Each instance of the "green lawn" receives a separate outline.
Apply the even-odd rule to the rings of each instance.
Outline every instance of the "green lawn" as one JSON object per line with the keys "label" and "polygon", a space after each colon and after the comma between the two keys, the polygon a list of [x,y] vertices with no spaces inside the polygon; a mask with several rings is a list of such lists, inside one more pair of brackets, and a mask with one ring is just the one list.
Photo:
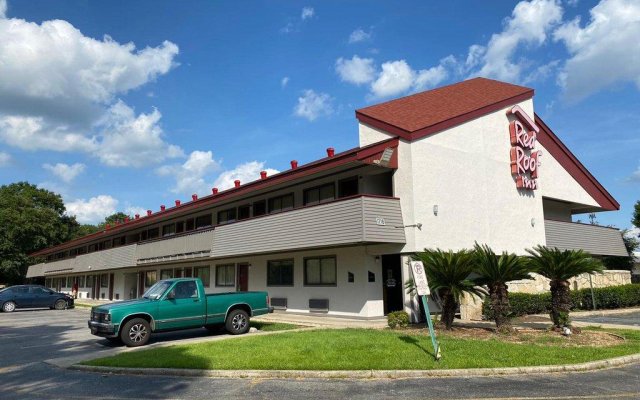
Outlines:
{"label": "green lawn", "polygon": [[513,367],[578,363],[636,353],[640,351],[640,331],[614,331],[627,339],[624,344],[608,347],[560,347],[553,343],[535,344],[509,343],[494,339],[482,341],[456,338],[441,334],[440,340],[443,358],[438,362],[433,361],[430,337],[389,330],[344,329],[340,330],[319,330],[285,333],[266,336],[250,336],[237,339],[187,345],[182,345],[123,353],[119,355],[90,361],[83,364],[100,366],[209,369],[248,369],[269,370],[276,369],[299,370],[356,370]]}
{"label": "green lawn", "polygon": [[277,331],[290,330],[295,329],[300,327],[292,324],[273,322],[266,322],[251,320],[250,322],[250,326],[264,332]]}

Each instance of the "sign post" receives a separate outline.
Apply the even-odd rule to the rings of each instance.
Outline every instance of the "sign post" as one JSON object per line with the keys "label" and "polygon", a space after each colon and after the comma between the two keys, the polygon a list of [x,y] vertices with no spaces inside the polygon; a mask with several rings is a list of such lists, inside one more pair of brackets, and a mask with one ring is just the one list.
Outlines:
{"label": "sign post", "polygon": [[434,351],[436,361],[441,358],[440,348],[436,338],[429,310],[427,296],[429,296],[430,292],[426,275],[424,269],[424,264],[420,261],[411,261],[410,264],[416,289],[418,295],[421,299],[425,313],[425,315]]}

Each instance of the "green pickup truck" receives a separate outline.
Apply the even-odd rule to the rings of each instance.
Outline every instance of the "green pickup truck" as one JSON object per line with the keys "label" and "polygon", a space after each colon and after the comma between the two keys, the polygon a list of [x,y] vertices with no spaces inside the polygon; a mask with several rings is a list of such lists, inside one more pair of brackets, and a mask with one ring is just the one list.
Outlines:
{"label": "green pickup truck", "polygon": [[91,319],[87,322],[92,334],[106,338],[112,341],[121,341],[128,347],[144,346],[148,341],[151,333],[156,332],[204,327],[214,331],[223,325],[230,334],[242,334],[249,331],[249,317],[265,314],[274,310],[269,306],[268,292],[234,292],[214,294],[206,294],[202,282],[199,278],[180,278],[159,281],[146,291],[142,298],[96,306],[91,308]]}

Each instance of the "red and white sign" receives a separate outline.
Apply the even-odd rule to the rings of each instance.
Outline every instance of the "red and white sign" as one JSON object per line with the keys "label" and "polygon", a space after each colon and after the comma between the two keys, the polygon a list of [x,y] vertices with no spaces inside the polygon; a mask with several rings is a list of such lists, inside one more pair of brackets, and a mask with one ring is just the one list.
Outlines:
{"label": "red and white sign", "polygon": [[428,284],[427,278],[422,261],[411,261],[410,264],[412,269],[414,280],[415,285],[418,295],[422,296],[426,296],[430,295],[430,290]]}
{"label": "red and white sign", "polygon": [[511,173],[515,177],[517,189],[536,190],[538,187],[537,177],[538,179],[539,159],[542,155],[542,151],[534,151],[539,128],[535,123],[524,111],[520,106],[516,105],[507,111],[507,115],[512,115],[516,118],[509,123],[510,140],[512,147],[510,151],[511,167]]}

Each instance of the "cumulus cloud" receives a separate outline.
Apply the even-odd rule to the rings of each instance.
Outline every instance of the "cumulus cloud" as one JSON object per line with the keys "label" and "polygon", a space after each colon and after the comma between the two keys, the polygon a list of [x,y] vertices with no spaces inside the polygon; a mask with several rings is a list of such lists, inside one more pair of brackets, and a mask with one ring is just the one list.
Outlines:
{"label": "cumulus cloud", "polygon": [[408,91],[416,91],[425,90],[433,87],[446,79],[448,75],[447,70],[441,65],[427,69],[416,71],[404,60],[384,62],[381,66],[381,70],[378,74],[376,79],[371,83],[370,90],[370,96],[373,98],[382,98],[402,94]]}
{"label": "cumulus cloud", "polygon": [[[121,44],[106,36],[100,40],[85,36],[68,22],[61,20],[46,21],[38,24],[15,18],[0,18],[0,76],[12,78],[0,80],[0,139],[9,145],[32,150],[79,151],[98,155],[105,154],[98,148],[106,142],[96,124],[115,108],[121,107],[116,96],[137,88],[165,74],[176,65],[174,60],[178,53],[178,46],[168,41],[156,47],[137,49],[133,43]],[[147,117],[143,114],[139,117],[143,120]]]}
{"label": "cumulus cloud", "polygon": [[367,32],[360,28],[358,28],[351,33],[348,41],[350,44],[360,42],[367,40],[371,38],[371,32]]}
{"label": "cumulus cloud", "polygon": [[220,163],[213,159],[212,151],[193,151],[189,156],[185,163],[178,165],[169,165],[158,168],[156,172],[162,176],[170,176],[175,178],[176,185],[170,190],[175,193],[188,194],[204,194],[209,192],[212,186],[206,182],[206,177],[210,174],[220,169]]}
{"label": "cumulus cloud", "polygon": [[130,166],[139,167],[149,164],[156,164],[168,158],[183,157],[184,153],[180,147],[166,143],[163,139],[163,131],[159,124],[161,114],[156,108],[149,114],[135,114],[133,109],[121,101],[117,101],[108,111],[98,124],[101,132],[99,144],[96,148],[95,154],[106,165],[118,167]]}
{"label": "cumulus cloud", "polygon": [[99,195],[88,200],[80,199],[64,203],[66,204],[67,214],[71,216],[76,216],[77,221],[83,224],[96,224],[103,221],[108,216],[115,213],[118,204],[118,200],[109,195]]}
{"label": "cumulus cloud", "polygon": [[590,10],[590,21],[583,26],[579,17],[560,26],[554,33],[554,40],[564,43],[570,55],[563,67],[559,80],[568,100],[577,101],[605,88],[618,84],[632,82],[640,89],[640,37],[640,3],[632,0],[603,0]]}
{"label": "cumulus cloud", "polygon": [[333,100],[327,93],[317,93],[310,89],[304,91],[302,96],[298,98],[298,102],[294,109],[294,115],[313,121],[323,115],[329,115],[334,112],[332,104]]}
{"label": "cumulus cloud", "polygon": [[11,163],[12,159],[11,155],[5,152],[0,152],[0,167],[3,167],[8,165]]}
{"label": "cumulus cloud", "polygon": [[265,168],[265,162],[252,161],[250,162],[244,163],[231,170],[225,171],[219,175],[212,186],[217,187],[221,190],[232,188],[235,180],[239,180],[244,184],[256,180],[260,178],[260,171],[265,170],[269,176],[277,173],[280,171],[269,168]]}
{"label": "cumulus cloud", "polygon": [[289,77],[283,77],[281,80],[281,88],[285,88],[288,84],[290,79]]}
{"label": "cumulus cloud", "polygon": [[43,164],[43,168],[51,173],[66,183],[70,183],[72,181],[85,170],[85,165],[81,163],[74,163],[73,165],[69,165],[64,163],[58,163],[54,165],[46,163],[48,164]]}
{"label": "cumulus cloud", "polygon": [[370,58],[361,58],[355,55],[350,59],[339,58],[335,64],[335,69],[342,81],[343,81],[359,85],[371,82],[375,76],[375,72],[374,60]]}
{"label": "cumulus cloud", "polygon": [[1,19],[6,17],[7,5],[6,0],[0,0],[0,19]]}
{"label": "cumulus cloud", "polygon": [[533,0],[519,2],[515,7],[510,18],[506,18],[503,31],[492,35],[486,46],[474,45],[470,47],[466,61],[466,68],[473,68],[471,76],[479,76],[490,77],[511,82],[520,82],[523,66],[521,61],[513,61],[514,55],[520,45],[540,46],[546,42],[550,31],[561,22],[563,11],[558,0]]}
{"label": "cumulus cloud", "polygon": [[315,13],[314,8],[312,7],[305,7],[302,9],[301,16],[301,20],[305,20],[313,17]]}

